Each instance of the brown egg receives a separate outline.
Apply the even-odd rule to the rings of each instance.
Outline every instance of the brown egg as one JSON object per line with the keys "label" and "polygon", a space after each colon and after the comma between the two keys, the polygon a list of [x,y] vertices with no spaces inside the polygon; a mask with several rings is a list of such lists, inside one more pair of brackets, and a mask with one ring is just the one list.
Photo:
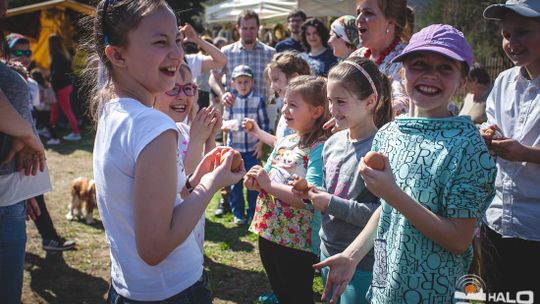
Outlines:
{"label": "brown egg", "polygon": [[[232,150],[233,156],[232,164],[231,166],[231,170],[232,172],[236,172],[240,171],[241,167],[241,162],[242,158],[240,152],[236,151],[237,150]],[[224,162],[226,153],[225,153],[221,156],[220,163],[220,164]]]}
{"label": "brown egg", "polygon": [[250,131],[252,130],[254,126],[253,127],[253,122],[249,121],[246,121],[245,123],[245,127],[244,127],[246,131]]}
{"label": "brown egg", "polygon": [[369,151],[364,157],[364,161],[366,165],[373,169],[378,170],[384,170],[385,165],[383,156],[379,153],[374,151]]}
{"label": "brown egg", "polygon": [[303,178],[296,178],[295,180],[294,178],[292,185],[295,190],[305,192],[308,190],[308,185],[307,181]]}

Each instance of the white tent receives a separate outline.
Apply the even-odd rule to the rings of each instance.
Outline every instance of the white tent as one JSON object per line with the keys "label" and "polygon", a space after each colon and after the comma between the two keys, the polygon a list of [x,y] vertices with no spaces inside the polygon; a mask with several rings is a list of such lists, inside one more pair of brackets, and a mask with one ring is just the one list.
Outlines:
{"label": "white tent", "polygon": [[239,14],[244,10],[249,9],[257,12],[261,20],[286,16],[291,11],[297,8],[304,10],[308,16],[318,17],[323,16],[328,16],[355,15],[355,0],[228,0],[219,4],[207,7],[205,11],[205,23],[212,23],[235,22]]}
{"label": "white tent", "polygon": [[356,1],[352,0],[297,0],[298,8],[303,10],[308,16],[317,17],[322,17],[326,16],[337,17],[345,15],[351,15],[356,16]]}

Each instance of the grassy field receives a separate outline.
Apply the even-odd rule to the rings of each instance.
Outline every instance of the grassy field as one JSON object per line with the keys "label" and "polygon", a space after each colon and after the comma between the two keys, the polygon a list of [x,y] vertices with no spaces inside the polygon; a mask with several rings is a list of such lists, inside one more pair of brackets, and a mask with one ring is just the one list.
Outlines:
{"label": "grassy field", "polygon": [[[22,302],[26,304],[35,303],[104,303],[109,283],[109,254],[102,224],[96,210],[93,215],[97,222],[91,226],[79,221],[68,222],[65,218],[70,197],[70,182],[78,176],[92,176],[92,156],[93,134],[88,131],[83,134],[82,142],[71,143],[63,141],[61,145],[50,147],[47,152],[47,161],[54,190],[45,195],[48,208],[58,233],[65,238],[76,240],[77,244],[76,250],[59,253],[47,254],[41,247],[41,239],[33,223],[29,221],[27,231],[28,237]],[[259,258],[256,236],[248,232],[246,227],[237,227],[233,224],[231,215],[221,218],[213,217],[219,196],[215,196],[206,213],[205,265],[210,279],[210,286],[215,296],[214,303],[220,304],[231,303],[257,303],[256,299],[261,294],[267,293],[271,290]],[[316,277],[314,288],[317,293],[315,298],[319,299],[322,288],[320,277]]]}

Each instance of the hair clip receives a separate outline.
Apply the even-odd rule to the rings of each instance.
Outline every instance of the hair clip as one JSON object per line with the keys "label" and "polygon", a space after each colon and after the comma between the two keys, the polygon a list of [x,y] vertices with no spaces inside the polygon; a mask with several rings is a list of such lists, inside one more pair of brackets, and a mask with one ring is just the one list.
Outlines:
{"label": "hair clip", "polygon": [[109,37],[106,35],[104,35],[103,41],[105,45],[109,45]]}

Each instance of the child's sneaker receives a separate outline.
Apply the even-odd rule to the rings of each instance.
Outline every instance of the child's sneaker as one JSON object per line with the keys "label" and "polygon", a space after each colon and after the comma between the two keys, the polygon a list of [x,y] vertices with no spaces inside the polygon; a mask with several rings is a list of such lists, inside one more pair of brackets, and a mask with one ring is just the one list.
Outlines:
{"label": "child's sneaker", "polygon": [[52,138],[50,139],[45,143],[48,145],[56,145],[60,144],[60,141],[61,140]]}
{"label": "child's sneaker", "polygon": [[272,294],[262,295],[258,297],[258,302],[264,304],[279,304],[279,302],[276,295],[273,292]]}
{"label": "child's sneaker", "polygon": [[45,128],[41,128],[43,129],[39,129],[38,132],[39,135],[47,138],[50,138],[51,136],[50,132]]}
{"label": "child's sneaker", "polygon": [[222,196],[219,201],[218,206],[214,213],[214,214],[216,217],[220,217],[227,213],[231,211],[230,207],[230,203],[228,199],[228,195],[223,195],[222,193]]}
{"label": "child's sneaker", "polygon": [[234,223],[237,225],[244,225],[246,224],[246,220],[242,218],[243,219],[237,218],[235,216],[234,221]]}
{"label": "child's sneaker", "polygon": [[44,250],[51,251],[62,251],[74,249],[75,245],[75,241],[67,240],[66,240],[62,238],[58,239],[42,240],[42,246]]}
{"label": "child's sneaker", "polygon": [[73,141],[77,141],[81,140],[81,138],[80,134],[71,133],[63,137],[64,140]]}

